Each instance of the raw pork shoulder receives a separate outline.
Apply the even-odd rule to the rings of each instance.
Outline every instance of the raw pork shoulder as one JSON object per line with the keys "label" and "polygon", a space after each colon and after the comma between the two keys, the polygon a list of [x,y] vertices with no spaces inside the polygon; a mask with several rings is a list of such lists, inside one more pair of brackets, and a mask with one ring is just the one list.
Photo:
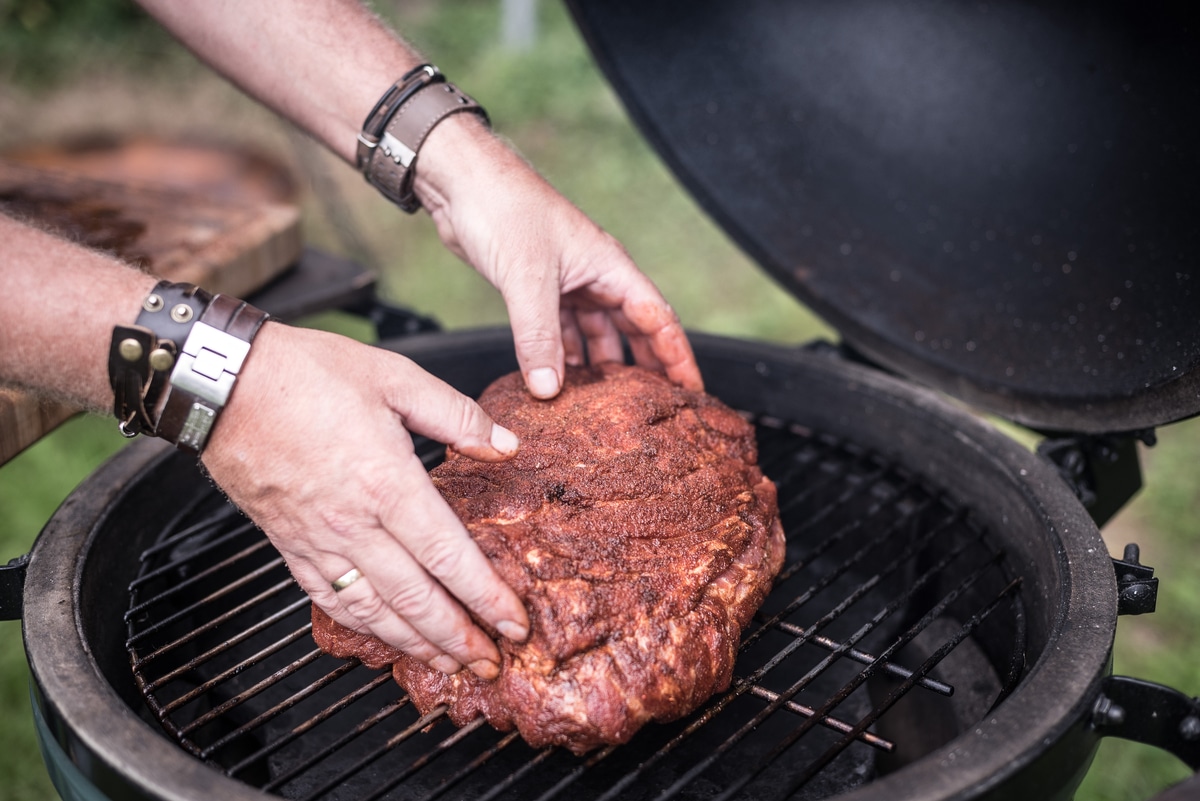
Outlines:
{"label": "raw pork shoulder", "polygon": [[680,388],[653,372],[617,364],[568,368],[563,392],[550,402],[532,399],[517,373],[500,378],[479,399],[492,418],[520,436],[521,450],[508,462],[482,464],[452,452],[431,474],[434,482],[502,576],[524,600],[533,625],[525,644],[497,638],[503,658],[499,678],[486,682],[465,669],[447,676],[365,635],[346,629],[313,607],[313,637],[327,653],[377,666],[392,663],[394,676],[422,713],[445,703],[450,718],[460,727],[481,714],[500,731],[516,727],[531,746],[561,745],[579,754],[603,744],[625,743],[647,720],[669,721],[687,714],[729,684],[741,631],[764,599],[783,560],[784,542],[773,484],[759,471],[753,427],[714,397]]}

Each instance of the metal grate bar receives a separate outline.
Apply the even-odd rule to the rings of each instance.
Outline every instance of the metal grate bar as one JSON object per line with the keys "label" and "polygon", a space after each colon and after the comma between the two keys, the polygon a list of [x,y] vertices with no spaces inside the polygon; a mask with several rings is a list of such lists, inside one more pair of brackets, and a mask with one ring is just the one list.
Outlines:
{"label": "metal grate bar", "polygon": [[543,749],[523,765],[493,787],[476,801],[492,801],[508,789],[531,771],[539,766],[558,750],[550,747]]}
{"label": "metal grate bar", "polygon": [[[357,774],[400,744],[444,717],[447,709],[446,705],[439,705],[387,741],[359,759],[351,766],[327,781],[304,797],[304,801],[312,801],[324,795],[344,782],[347,778]],[[411,774],[406,771],[406,777]]]}
{"label": "metal grate bar", "polygon": [[[672,752],[737,698],[744,694],[765,675],[806,642],[806,637],[797,637],[769,660],[745,678],[737,679],[734,686],[683,730],[636,768],[617,781],[598,801],[608,801],[617,797],[648,769]],[[946,520],[909,545],[891,564],[858,586],[851,594],[809,627],[808,632],[814,634],[840,616],[843,611],[868,593],[884,577],[897,569],[934,539],[939,532],[955,519]],[[753,638],[761,634],[802,604],[794,601],[743,642],[743,647]],[[833,572],[841,574],[876,546],[869,542]],[[760,713],[762,721],[772,712],[795,695],[801,688],[797,687],[793,692],[781,694],[780,699],[768,705],[765,713]],[[811,597],[815,593],[814,587],[824,586],[833,581],[833,573],[824,576],[796,599]],[[908,595],[916,591],[917,587],[910,587]],[[966,548],[965,543],[955,554]],[[887,531],[875,540],[887,536]]]}
{"label": "metal grate bar", "polygon": [[[913,639],[931,623],[943,614],[953,601],[983,575],[987,569],[997,563],[1003,554],[997,553],[985,563],[979,566],[953,589],[881,654],[882,659],[888,658]],[[775,760],[812,728],[810,721],[805,721],[801,726],[791,732],[750,772],[740,777],[717,797],[717,801],[725,801],[760,774]],[[874,674],[873,666],[869,666],[848,682],[816,711],[821,714],[831,711]],[[856,633],[852,640],[865,635]],[[938,567],[940,571],[948,561]],[[668,797],[665,793],[660,799]]]}
{"label": "metal grate bar", "polygon": [[[876,465],[872,471],[863,476],[861,481],[850,485],[837,496],[807,517],[799,526],[792,530],[794,536],[806,530],[818,528],[824,520],[867,491],[892,470],[888,465]],[[844,479],[852,469],[861,463],[869,460],[865,456],[855,460],[843,463],[839,472],[825,475],[828,480],[815,482],[799,492],[791,494],[786,500],[779,503],[779,511],[781,518],[792,510],[808,502],[809,498],[829,484],[846,483]]]}
{"label": "metal grate bar", "polygon": [[[863,731],[857,733],[854,739],[885,752],[890,752],[894,750],[895,744],[889,740],[868,732]],[[821,725],[844,734],[853,732],[854,728],[851,724],[830,716],[824,716],[819,721]],[[793,701],[785,701],[783,708],[807,718],[814,716],[815,712],[812,708]],[[779,699],[779,694],[757,684],[750,687],[750,694],[773,702]]]}
{"label": "metal grate bar", "polygon": [[[740,646],[743,650],[807,603],[814,597],[871,555],[885,542],[892,538],[897,530],[906,522],[906,518],[899,518],[857,550],[834,569],[825,574],[748,636],[744,637]],[[883,575],[895,571],[904,561],[912,557],[955,521],[956,516],[945,519],[917,539],[909,543],[899,556],[881,573],[874,577],[877,582]],[[860,585],[855,594],[867,589]]]}
{"label": "metal grate bar", "polygon": [[420,801],[434,801],[456,785],[479,769],[504,749],[510,746],[520,736],[518,731],[511,731],[469,763],[463,770],[455,772],[446,778]]}
{"label": "metal grate bar", "polygon": [[[779,708],[809,684],[841,655],[835,652],[826,657],[764,708],[708,754],[657,797],[656,801],[671,798],[702,773]],[[848,648],[860,640],[909,601],[921,587],[937,576],[967,548],[967,542],[945,555],[935,566],[926,570],[902,593],[887,604],[845,641],[842,648]],[[784,740],[789,746],[818,723],[818,716],[825,716],[873,673],[869,666],[831,697]],[[747,783],[785,750],[778,747],[768,757],[762,760],[754,773],[734,782],[720,797],[725,798]],[[913,637],[943,611],[964,585],[944,598],[939,607],[922,618],[922,626],[912,633]],[[998,559],[998,555],[988,563],[976,569],[964,584],[968,586],[981,575],[988,566]],[[889,658],[904,643],[897,641],[880,655],[883,660]],[[867,583],[878,583],[878,574]]]}
{"label": "metal grate bar", "polygon": [[315,648],[313,651],[270,675],[243,692],[236,695],[204,714],[179,728],[181,734],[186,735],[219,717],[265,689],[275,684],[310,664],[322,656],[323,652]]}
{"label": "metal grate bar", "polygon": [[201,757],[206,759],[226,745],[290,709],[313,694],[344,676],[358,666],[357,661],[351,661],[339,666],[324,676],[243,724],[201,751]]}
{"label": "metal grate bar", "polygon": [[[154,556],[172,547],[178,543],[195,536],[211,528],[218,528],[229,518],[241,514],[236,508],[223,501],[208,517],[154,543],[141,552],[140,561],[144,563]],[[179,521],[183,520],[212,496],[206,493],[199,493],[168,523],[163,528],[164,532],[171,531]]]}
{"label": "metal grate bar", "polygon": [[263,660],[286,647],[311,631],[311,622],[272,643],[238,663],[220,672],[191,690],[160,707],[163,714],[168,714]]}
{"label": "metal grate bar", "polygon": [[[387,671],[376,676],[368,683],[363,685],[338,701],[328,706],[309,719],[294,727],[284,735],[275,739],[241,761],[230,767],[225,772],[227,776],[233,776],[262,759],[276,752],[319,724],[384,684],[391,680],[391,672]],[[352,660],[348,665],[352,667],[357,666],[357,660]],[[219,747],[219,741],[212,748]]]}
{"label": "metal grate bar", "polygon": [[[824,438],[817,440],[809,440],[805,443],[811,448],[807,451],[798,451],[794,448],[781,447],[777,453],[765,454],[760,450],[759,466],[765,475],[769,475],[777,486],[789,486],[795,477],[812,471],[812,462],[839,449],[841,443],[831,438]],[[790,497],[808,498],[818,489],[831,483],[853,466],[855,462],[851,461],[844,464],[843,469],[838,473],[824,475],[825,480],[808,484],[798,493]],[[802,458],[811,454],[813,458]]]}
{"label": "metal grate bar", "polygon": [[411,699],[406,695],[387,704],[363,720],[352,730],[344,734],[318,752],[272,780],[263,786],[263,791],[271,791],[286,784],[369,730],[408,704]]}
{"label": "metal grate bar", "polygon": [[[311,603],[306,595],[228,639],[154,680],[143,685],[143,692],[152,692],[176,678],[193,669],[268,628],[295,612]],[[141,672],[145,664],[160,652],[156,652],[148,656],[134,661],[132,667],[135,674],[141,680]]]}
{"label": "metal grate bar", "polygon": [[486,723],[484,717],[478,717],[438,743],[435,748],[415,760],[406,770],[399,773],[374,792],[366,796],[362,801],[375,801],[412,775],[424,768]]}
{"label": "metal grate bar", "polygon": [[852,735],[871,726],[917,684],[919,678],[925,675],[935,667],[956,647],[964,640],[998,607],[1001,602],[1020,587],[1022,581],[1018,578],[1009,583],[986,607],[978,612],[962,625],[952,638],[944,643],[920,665],[913,675],[894,688],[884,700],[873,708],[855,727],[854,732],[847,733],[847,737],[832,746],[816,760],[811,763],[789,787],[782,797],[789,796],[810,780],[831,761],[851,740]]}
{"label": "metal grate bar", "polygon": [[556,784],[538,797],[536,801],[547,801],[557,796],[560,791],[566,788],[591,768],[612,754],[615,750],[615,746],[608,746],[595,754],[566,775]]}
{"label": "metal grate bar", "polygon": [[[953,695],[954,690],[952,686],[934,679],[922,678],[917,685],[948,697]],[[862,664],[869,665],[877,662],[877,657],[855,648],[850,648],[839,651],[842,655]],[[908,679],[913,672],[904,667],[891,662],[885,662],[880,665],[883,671],[898,678]],[[809,642],[830,651],[838,651],[844,645],[826,637],[818,635],[810,638]],[[795,624],[780,621],[775,625],[778,629],[787,633],[799,636],[803,634],[803,629]]]}
{"label": "metal grate bar", "polygon": [[[139,659],[139,664],[143,664],[168,652],[179,646],[192,640],[264,601],[290,588],[299,588],[290,576],[255,596],[197,627],[192,629],[186,634]],[[132,650],[137,642],[149,634],[161,629],[171,621],[163,620],[146,629],[131,636],[125,645]],[[200,606],[212,597],[204,600],[192,606]],[[182,615],[176,614],[171,616],[171,620],[177,619]]]}
{"label": "metal grate bar", "polygon": [[199,582],[213,575],[221,570],[236,564],[243,559],[269,546],[269,540],[262,539],[235,554],[234,554],[169,587],[160,593],[149,598],[133,606],[125,613],[124,620],[129,621],[137,614],[160,602],[164,601],[177,594],[190,588]]}
{"label": "metal grate bar", "polygon": [[[785,566],[775,580],[775,584],[780,584],[819,558],[849,535],[862,529],[877,516],[885,510],[892,508],[914,488],[914,483],[908,483],[898,489],[896,495],[890,499],[872,504],[860,515],[856,515],[853,520],[842,526],[819,542],[806,554],[791,564]],[[931,499],[925,498],[912,509],[902,513],[886,527],[889,535],[897,531],[904,522],[913,518],[927,510],[933,503]],[[874,478],[853,493],[845,493],[835,501],[839,506],[832,505],[822,508],[830,510],[828,515],[822,516],[822,520],[851,501],[861,492],[867,491],[876,482]],[[809,527],[809,523],[816,523],[817,513],[808,520],[794,529],[789,536],[798,539]]]}
{"label": "metal grate bar", "polygon": [[162,565],[154,569],[141,574],[131,582],[129,589],[131,593],[149,581],[177,570],[182,566],[195,559],[203,556],[215,549],[249,532],[256,530],[252,522],[247,521],[185,556]]}

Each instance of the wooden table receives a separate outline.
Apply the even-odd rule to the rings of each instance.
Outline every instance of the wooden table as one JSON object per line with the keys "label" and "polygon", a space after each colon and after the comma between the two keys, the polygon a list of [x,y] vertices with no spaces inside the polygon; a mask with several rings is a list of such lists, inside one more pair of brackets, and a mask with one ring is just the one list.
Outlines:
{"label": "wooden table", "polygon": [[[159,277],[197,284],[212,292],[243,296],[260,287],[296,261],[302,248],[299,208],[288,195],[292,182],[277,174],[264,184],[262,160],[256,158],[257,172],[247,170],[247,153],[193,144],[184,146],[137,139],[128,143],[109,143],[103,148],[46,148],[0,157],[0,211],[32,219],[86,244],[112,253]],[[80,411],[11,389],[0,389],[0,465]],[[207,180],[182,185],[203,173]]]}

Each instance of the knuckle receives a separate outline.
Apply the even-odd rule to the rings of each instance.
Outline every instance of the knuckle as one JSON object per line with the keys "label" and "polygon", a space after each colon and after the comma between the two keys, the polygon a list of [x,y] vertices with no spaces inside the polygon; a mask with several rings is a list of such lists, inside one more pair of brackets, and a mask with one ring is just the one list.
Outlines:
{"label": "knuckle", "polygon": [[368,624],[377,624],[386,618],[390,611],[380,595],[375,592],[371,592],[355,598],[341,600],[344,606],[352,615]]}
{"label": "knuckle", "polygon": [[474,401],[461,396],[454,412],[456,418],[457,430],[463,434],[480,434],[486,430],[490,422],[486,414]]}
{"label": "knuckle", "polygon": [[526,352],[538,350],[548,350],[557,346],[560,334],[560,326],[548,326],[539,325],[524,329],[515,339],[516,344]]}
{"label": "knuckle", "polygon": [[406,619],[417,620],[427,617],[434,611],[436,595],[432,581],[410,581],[398,590],[389,595],[386,605],[397,614]]}
{"label": "knuckle", "polygon": [[429,537],[423,544],[417,556],[419,560],[428,571],[442,581],[452,581],[459,576],[463,566],[464,548],[471,546],[469,542],[454,541],[447,535]]}

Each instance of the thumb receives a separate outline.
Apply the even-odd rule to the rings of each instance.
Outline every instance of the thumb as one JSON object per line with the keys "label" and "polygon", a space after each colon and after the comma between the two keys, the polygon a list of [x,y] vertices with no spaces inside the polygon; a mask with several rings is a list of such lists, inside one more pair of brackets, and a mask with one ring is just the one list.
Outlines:
{"label": "thumb", "polygon": [[401,417],[408,430],[453,447],[459,453],[479,461],[501,461],[510,457],[518,451],[519,441],[515,434],[497,423],[474,401],[456,390],[448,384],[404,358],[408,369],[390,372],[395,378],[390,405]]}

